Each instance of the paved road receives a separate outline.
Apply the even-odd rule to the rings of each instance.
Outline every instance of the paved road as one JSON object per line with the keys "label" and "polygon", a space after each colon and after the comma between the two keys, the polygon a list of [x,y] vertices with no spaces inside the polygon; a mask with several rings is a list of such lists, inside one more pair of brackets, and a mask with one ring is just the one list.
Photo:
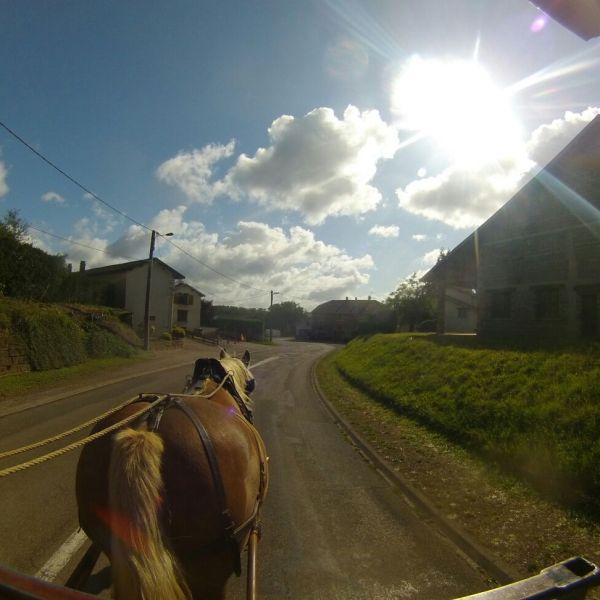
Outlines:
{"label": "paved road", "polygon": [[[271,484],[263,515],[263,538],[259,546],[259,597],[266,600],[299,599],[373,600],[399,598],[451,598],[486,589],[485,579],[448,543],[419,518],[411,507],[361,458],[334,423],[310,384],[309,371],[316,357],[330,348],[322,344],[281,342],[276,347],[263,347],[254,354],[255,361],[274,355],[279,358],[256,368],[256,424],[265,439],[270,456]],[[76,455],[21,473],[1,491],[0,539],[8,541],[0,549],[0,561],[32,574],[76,527],[73,487]],[[103,394],[90,393],[0,420],[1,448],[16,446],[15,439],[36,439],[65,428],[66,421],[75,424],[106,409],[106,405],[145,389],[155,391],[180,389],[186,367],[161,374],[154,380],[147,378],[128,382],[103,389]],[[233,600],[244,598],[243,579],[231,581],[230,596]],[[101,592],[101,576],[93,579],[94,592]]]}

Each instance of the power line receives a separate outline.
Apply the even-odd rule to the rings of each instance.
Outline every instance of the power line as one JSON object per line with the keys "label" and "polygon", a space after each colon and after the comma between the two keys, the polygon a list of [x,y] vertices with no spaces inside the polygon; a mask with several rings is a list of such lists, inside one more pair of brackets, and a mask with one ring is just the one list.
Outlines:
{"label": "power line", "polygon": [[[0,120],[0,126],[42,160],[90,196],[110,209],[120,215],[137,225],[149,231],[154,229],[138,221],[118,208],[110,204],[70,175],[41,153],[4,123]],[[215,269],[202,261],[170,240],[164,238],[178,250],[218,275],[227,279],[247,289],[251,289],[267,294],[270,290],[265,290],[241,282],[230,276]],[[77,245],[105,253],[105,251],[72,241],[38,229],[32,226],[30,227],[48,235],[50,235]]]}
{"label": "power line", "polygon": [[150,231],[153,229],[134,219],[119,209],[113,206],[86,187],[47,158],[0,120],[0,126],[42,160],[65,177],[74,184],[95,199],[122,216],[145,229]]}
{"label": "power line", "polygon": [[200,264],[217,274],[247,289],[252,289],[264,293],[269,293],[269,290],[264,290],[241,282],[232,277],[221,272],[208,265],[186,250],[182,248],[169,239],[166,240],[178,250]]}
{"label": "power line", "polygon": [[[41,229],[28,223],[27,227],[34,230],[44,234],[67,242],[73,245],[79,246],[106,254],[108,254],[107,251],[78,242],[72,240],[49,232]],[[121,257],[130,260],[137,260],[130,257],[123,256]]]}

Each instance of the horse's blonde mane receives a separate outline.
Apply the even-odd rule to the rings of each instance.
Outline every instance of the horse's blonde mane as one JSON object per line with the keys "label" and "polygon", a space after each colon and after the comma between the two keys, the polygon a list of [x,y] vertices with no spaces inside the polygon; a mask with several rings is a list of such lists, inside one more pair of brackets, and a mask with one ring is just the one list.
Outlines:
{"label": "horse's blonde mane", "polygon": [[254,378],[250,371],[240,359],[230,356],[224,351],[222,351],[222,357],[220,358],[220,362],[227,372],[231,373],[236,388],[242,399],[249,407],[253,407],[253,402],[246,392],[247,383]]}

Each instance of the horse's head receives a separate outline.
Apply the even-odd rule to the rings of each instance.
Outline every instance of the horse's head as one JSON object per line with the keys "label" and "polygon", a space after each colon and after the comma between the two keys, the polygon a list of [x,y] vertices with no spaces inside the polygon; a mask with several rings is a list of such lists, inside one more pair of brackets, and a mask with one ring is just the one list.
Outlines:
{"label": "horse's head", "polygon": [[250,401],[248,396],[255,389],[255,379],[248,367],[250,362],[250,354],[248,350],[245,351],[241,359],[231,356],[223,349],[220,350],[220,362],[226,371],[230,372],[234,381],[237,390],[245,401]]}

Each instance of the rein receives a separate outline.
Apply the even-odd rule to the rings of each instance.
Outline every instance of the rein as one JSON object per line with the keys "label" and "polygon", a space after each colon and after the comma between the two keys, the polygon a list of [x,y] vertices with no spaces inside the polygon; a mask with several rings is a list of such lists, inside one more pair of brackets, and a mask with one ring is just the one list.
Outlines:
{"label": "rein", "polygon": [[[20,464],[1,470],[0,471],[0,478],[13,474],[62,455],[70,451],[74,450],[102,437],[140,417],[145,413],[151,410],[160,403],[165,401],[170,396],[166,395],[157,397],[150,405],[110,426],[102,430],[57,450]],[[62,434],[55,439],[63,438]],[[18,452],[12,451],[12,455]]]}

